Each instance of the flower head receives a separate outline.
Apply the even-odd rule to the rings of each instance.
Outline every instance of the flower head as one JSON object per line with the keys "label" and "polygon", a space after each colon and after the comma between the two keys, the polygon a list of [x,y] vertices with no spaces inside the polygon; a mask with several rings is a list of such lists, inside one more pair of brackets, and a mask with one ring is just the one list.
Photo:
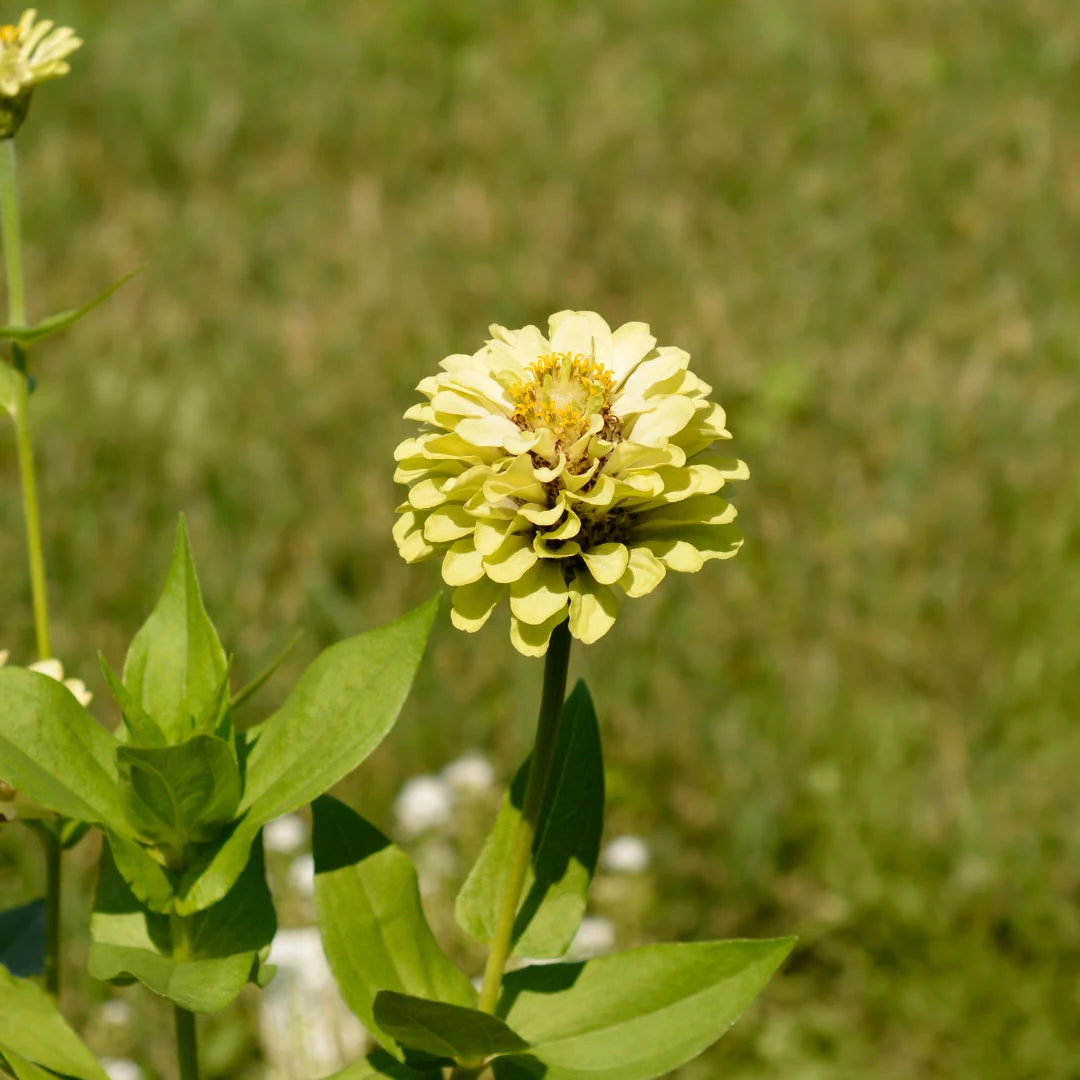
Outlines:
{"label": "flower head", "polygon": [[65,75],[70,69],[66,59],[83,44],[70,27],[55,27],[51,20],[36,21],[36,9],[26,9],[17,24],[0,26],[0,139],[14,136],[25,116],[32,88],[42,82]]}
{"label": "flower head", "polygon": [[428,400],[409,409],[405,418],[420,421],[426,430],[398,446],[396,480],[410,488],[393,533],[401,554],[409,562],[441,555],[443,579],[452,587],[452,621],[469,632],[483,625],[503,595],[510,598],[512,643],[525,655],[543,655],[552,630],[567,617],[574,637],[589,644],[608,631],[616,618],[616,588],[632,598],[648,593],[671,571],[696,572],[710,559],[734,556],[742,541],[734,527],[735,508],[718,493],[728,481],[747,478],[746,464],[720,451],[716,444],[730,438],[722,408],[707,398],[712,389],[688,370],[689,354],[677,347],[658,346],[645,323],[628,323],[614,330],[596,313],[564,311],[551,316],[547,338],[533,325],[516,331],[492,325],[492,337],[476,354],[447,356],[439,374],[423,379],[417,388]]}

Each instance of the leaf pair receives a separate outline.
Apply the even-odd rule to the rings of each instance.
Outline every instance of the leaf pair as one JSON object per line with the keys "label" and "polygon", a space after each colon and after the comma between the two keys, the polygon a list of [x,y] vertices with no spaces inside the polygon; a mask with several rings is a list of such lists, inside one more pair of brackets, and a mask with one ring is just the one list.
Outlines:
{"label": "leaf pair", "polygon": [[[370,1077],[431,1080],[440,1064],[489,1062],[500,1080],[647,1080],[676,1068],[716,1040],[767,982],[794,943],[790,940],[652,946],[590,961],[529,967],[507,974],[496,1017],[477,1010],[477,991],[439,948],[423,915],[415,872],[406,855],[361,816],[328,796],[313,804],[317,904],[325,951],[346,1003],[390,1053],[379,1052],[337,1074],[336,1080],[366,1080]],[[551,784],[540,816],[528,882],[515,927],[516,952],[543,956],[562,955],[579,927],[599,847],[603,798],[603,780],[599,733],[588,690],[580,682],[564,707]],[[520,811],[529,762],[517,774],[492,833],[457,902],[458,921],[480,941],[491,940],[507,851]]]}

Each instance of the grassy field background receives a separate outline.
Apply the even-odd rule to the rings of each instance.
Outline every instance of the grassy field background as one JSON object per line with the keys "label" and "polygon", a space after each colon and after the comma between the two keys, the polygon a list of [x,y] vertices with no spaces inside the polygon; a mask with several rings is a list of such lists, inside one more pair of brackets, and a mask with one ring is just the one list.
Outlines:
{"label": "grassy field background", "polygon": [[[142,261],[148,270],[72,334],[38,350],[37,422],[57,651],[111,714],[94,651],[117,663],[163,579],[177,511],[187,512],[208,605],[245,678],[298,627],[305,639],[262,699],[267,708],[324,644],[396,616],[438,587],[436,570],[401,564],[392,541],[392,456],[415,385],[446,353],[475,350],[493,321],[519,327],[567,306],[650,323],[662,342],[684,345],[724,406],[752,479],[738,493],[746,546],[738,558],[627,604],[613,633],[573,661],[599,701],[610,773],[609,831],[642,834],[656,851],[648,891],[616,915],[621,942],[799,933],[800,949],[763,999],[713,1052],[677,1074],[684,1080],[1076,1080],[1080,1075],[1080,570],[1080,12],[1061,0],[704,0],[448,4],[238,0],[125,5],[55,0],[41,13],[77,27],[87,41],[68,80],[41,88],[20,142],[31,314],[70,306]],[[512,652],[503,615],[476,638],[439,628],[419,687],[391,738],[345,787],[346,797],[381,822],[403,778],[480,746],[508,776],[528,742],[541,668]],[[14,453],[0,444],[0,643],[29,660],[32,639]],[[212,1024],[220,1076],[260,1075],[239,1009]],[[36,854],[10,830],[0,842],[0,894],[29,897],[41,879]],[[89,876],[68,895],[72,926],[85,921]],[[74,1016],[103,992],[86,983],[68,992]],[[149,1068],[162,1054],[148,1043],[137,1051]]]}

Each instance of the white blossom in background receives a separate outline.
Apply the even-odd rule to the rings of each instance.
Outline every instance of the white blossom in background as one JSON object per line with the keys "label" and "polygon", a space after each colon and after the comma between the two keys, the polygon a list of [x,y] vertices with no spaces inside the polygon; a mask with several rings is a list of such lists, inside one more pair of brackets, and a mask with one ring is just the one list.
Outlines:
{"label": "white blossom in background", "polygon": [[[88,691],[84,682],[78,679],[65,679],[61,662],[54,658],[47,658],[31,664],[28,669],[47,676],[64,685],[84,708],[89,704],[93,697],[92,693]],[[9,650],[0,650],[0,666],[4,666],[9,658]]]}
{"label": "white blossom in background", "polygon": [[364,1028],[343,1003],[324,955],[318,930],[315,926],[280,930],[274,938],[268,961],[278,967],[277,975],[259,996],[259,1025],[266,1064],[266,1080],[307,1080],[339,1069],[363,1055],[367,1048],[367,1036]]}
{"label": "white blossom in background", "polygon": [[420,892],[424,896],[437,894],[447,880],[460,869],[459,858],[454,849],[444,841],[435,839],[421,843],[418,850],[413,853],[414,862],[417,873]]}
{"label": "white blossom in background", "polygon": [[590,916],[584,918],[571,944],[567,955],[569,960],[582,960],[597,956],[610,951],[615,947],[616,935],[614,924],[607,918],[600,916]]}
{"label": "white blossom in background", "polygon": [[493,767],[488,759],[478,751],[469,751],[445,767],[440,775],[457,795],[477,797],[484,794],[491,789],[495,781],[495,775]]}
{"label": "white blossom in background", "polygon": [[407,838],[415,837],[426,831],[446,825],[451,817],[453,806],[453,794],[449,785],[442,777],[425,775],[410,779],[405,783],[394,804],[394,812],[400,832]]}
{"label": "white blossom in background", "polygon": [[267,850],[284,854],[294,854],[305,845],[307,838],[307,829],[303,820],[297,814],[287,814],[272,821],[264,827],[264,842]]}
{"label": "white blossom in background", "polygon": [[110,1080],[144,1080],[145,1074],[142,1068],[135,1062],[129,1059],[104,1059],[100,1061],[102,1068]]}
{"label": "white blossom in background", "polygon": [[296,893],[305,899],[313,898],[314,892],[315,866],[313,856],[308,854],[298,856],[290,865],[287,874],[289,884]]}
{"label": "white blossom in background", "polygon": [[634,874],[641,873],[648,869],[651,861],[651,855],[647,844],[640,837],[628,834],[615,837],[602,850],[600,858],[601,867],[611,873]]}
{"label": "white blossom in background", "polygon": [[102,1023],[108,1026],[118,1028],[126,1028],[131,1026],[134,1018],[133,1009],[127,1001],[120,998],[112,998],[101,1003],[97,1008],[97,1014]]}

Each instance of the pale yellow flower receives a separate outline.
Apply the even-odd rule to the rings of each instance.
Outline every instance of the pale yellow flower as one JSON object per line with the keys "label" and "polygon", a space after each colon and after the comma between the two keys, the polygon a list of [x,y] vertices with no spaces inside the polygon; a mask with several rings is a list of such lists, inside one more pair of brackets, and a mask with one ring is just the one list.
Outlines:
{"label": "pale yellow flower", "polygon": [[[62,665],[60,661],[54,658],[47,658],[31,664],[28,669],[43,674],[65,686],[82,706],[86,707],[93,698],[92,692],[88,691],[84,682],[78,679],[65,679]],[[5,665],[9,656],[8,650],[0,650],[0,667]]]}
{"label": "pale yellow flower", "polygon": [[36,21],[36,9],[25,10],[16,25],[0,26],[0,95],[13,98],[44,81],[65,75],[70,69],[66,59],[83,44],[70,27],[55,27],[51,20]]}
{"label": "pale yellow flower", "polygon": [[723,409],[707,398],[712,389],[688,370],[689,356],[682,348],[658,346],[645,323],[628,323],[614,330],[596,313],[564,311],[551,316],[546,338],[534,325],[516,331],[492,325],[492,338],[474,355],[451,355],[417,388],[428,400],[409,409],[405,417],[423,423],[424,432],[398,446],[396,480],[410,488],[393,533],[401,554],[409,563],[441,555],[443,579],[452,587],[452,621],[471,632],[484,624],[501,598],[509,596],[512,642],[525,655],[544,655],[552,629],[568,617],[572,636],[590,644],[613,625],[617,609],[615,588],[633,598],[651,592],[669,571],[696,572],[706,561],[734,556],[742,542],[733,525],[736,509],[719,493],[727,482],[748,477],[746,464],[720,451],[717,444],[730,438]]}

